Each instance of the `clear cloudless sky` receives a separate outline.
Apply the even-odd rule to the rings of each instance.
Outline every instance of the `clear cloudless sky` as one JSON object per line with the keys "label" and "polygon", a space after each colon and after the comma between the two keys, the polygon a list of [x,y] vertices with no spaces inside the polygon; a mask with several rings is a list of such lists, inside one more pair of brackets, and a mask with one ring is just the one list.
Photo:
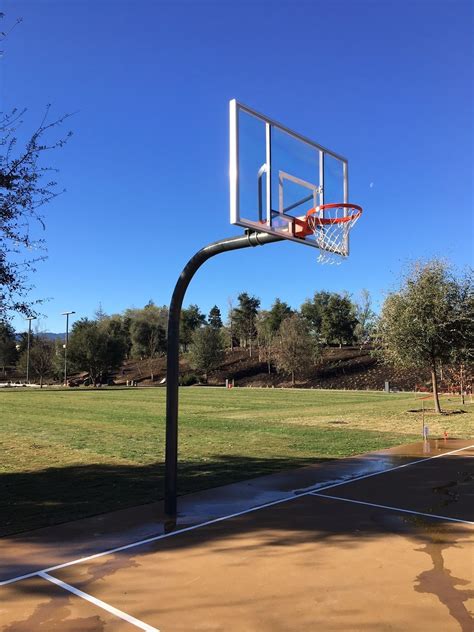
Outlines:
{"label": "clear cloudless sky", "polygon": [[[46,104],[52,103],[52,115],[76,112],[66,125],[74,134],[66,148],[49,154],[47,164],[59,168],[58,181],[68,191],[45,208],[48,260],[37,267],[33,297],[50,298],[43,306],[42,329],[64,332],[63,310],[76,310],[74,318],[93,315],[100,302],[105,313],[113,313],[148,303],[167,304],[180,270],[193,253],[211,241],[243,232],[229,223],[228,164],[228,100],[235,98],[349,158],[351,200],[366,210],[353,232],[351,257],[340,266],[318,266],[316,250],[289,242],[224,254],[206,263],[190,285],[184,304],[197,303],[205,313],[216,303],[226,315],[228,299],[245,290],[260,297],[266,309],[277,296],[297,307],[317,290],[348,291],[356,298],[362,288],[368,288],[378,306],[397,281],[401,267],[413,258],[446,257],[459,267],[472,263],[473,157],[472,0],[357,0],[269,1],[33,0],[6,0],[0,8],[6,13],[3,28],[20,16],[24,20],[6,39],[1,64],[1,110],[27,106],[24,133],[40,121]],[[24,330],[24,320],[15,319],[16,329]]]}

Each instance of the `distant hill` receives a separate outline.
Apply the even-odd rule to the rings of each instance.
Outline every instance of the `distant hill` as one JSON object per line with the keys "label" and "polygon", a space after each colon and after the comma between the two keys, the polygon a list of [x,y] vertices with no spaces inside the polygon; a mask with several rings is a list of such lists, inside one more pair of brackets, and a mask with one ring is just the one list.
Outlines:
{"label": "distant hill", "polygon": [[[40,332],[40,335],[45,337],[50,340],[63,339],[63,341],[65,337],[65,333],[44,332]],[[16,335],[16,339],[20,341],[23,334],[24,336],[24,332],[17,332]],[[34,331],[32,335],[36,335]]]}
{"label": "distant hill", "polygon": [[65,333],[57,333],[49,332],[45,332],[40,335],[52,340],[60,339],[64,339],[65,337]]}

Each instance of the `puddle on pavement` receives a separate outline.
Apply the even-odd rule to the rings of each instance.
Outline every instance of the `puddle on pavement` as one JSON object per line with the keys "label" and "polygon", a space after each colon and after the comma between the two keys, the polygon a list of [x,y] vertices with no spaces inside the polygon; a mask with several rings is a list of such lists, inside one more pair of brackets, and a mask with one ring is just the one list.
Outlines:
{"label": "puddle on pavement", "polygon": [[65,596],[61,598],[63,602],[60,606],[57,599],[52,599],[46,603],[42,603],[37,606],[30,616],[22,620],[21,619],[14,621],[2,628],[2,632],[31,632],[34,630],[44,630],[48,632],[103,632],[107,623],[98,615],[87,617],[69,618],[71,614],[71,608],[69,604],[69,597]]}

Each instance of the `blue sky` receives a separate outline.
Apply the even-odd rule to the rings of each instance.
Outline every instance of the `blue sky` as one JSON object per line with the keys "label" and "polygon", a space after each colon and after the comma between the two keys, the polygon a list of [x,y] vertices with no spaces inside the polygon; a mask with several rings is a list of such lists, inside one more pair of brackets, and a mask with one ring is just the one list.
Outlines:
{"label": "blue sky", "polygon": [[108,314],[143,305],[150,299],[166,305],[182,267],[194,252],[211,241],[240,234],[241,229],[229,225],[228,162],[228,100],[235,98],[349,158],[351,201],[363,205],[365,213],[354,230],[351,257],[340,266],[317,266],[314,250],[290,242],[220,255],[200,269],[186,295],[185,304],[198,303],[206,314],[215,302],[225,313],[228,299],[245,290],[260,297],[265,308],[278,296],[296,308],[317,290],[347,291],[355,296],[366,287],[378,303],[396,282],[402,265],[412,258],[445,256],[461,267],[472,262],[473,74],[472,49],[472,3],[467,0],[385,1],[239,2],[82,0],[2,2],[8,21],[22,16],[23,22],[8,38],[1,64],[1,109],[28,106],[25,130],[39,120],[48,102],[54,114],[76,112],[67,126],[75,133],[67,146],[49,157],[67,193],[45,208],[49,257],[34,276],[34,297],[50,297],[41,310],[48,316],[40,325],[51,332],[64,330],[63,310],[76,310],[76,317],[91,316],[100,302]]}

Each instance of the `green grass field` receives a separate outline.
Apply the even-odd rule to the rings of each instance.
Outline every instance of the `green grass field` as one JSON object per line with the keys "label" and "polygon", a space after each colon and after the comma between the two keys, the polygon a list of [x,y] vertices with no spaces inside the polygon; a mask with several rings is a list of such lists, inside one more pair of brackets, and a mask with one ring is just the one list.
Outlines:
{"label": "green grass field", "polygon": [[[0,536],[156,500],[162,497],[164,442],[165,389],[29,390],[0,391],[0,477]],[[421,407],[414,394],[395,394],[309,390],[185,388],[180,391],[180,493],[211,487],[321,460],[347,456],[417,440],[421,437],[421,413],[407,412]],[[474,438],[474,405],[461,406],[459,398],[445,399],[442,404],[446,410],[463,409],[466,413],[443,416],[427,415],[426,420],[432,436],[441,436],[446,429],[450,437]]]}

